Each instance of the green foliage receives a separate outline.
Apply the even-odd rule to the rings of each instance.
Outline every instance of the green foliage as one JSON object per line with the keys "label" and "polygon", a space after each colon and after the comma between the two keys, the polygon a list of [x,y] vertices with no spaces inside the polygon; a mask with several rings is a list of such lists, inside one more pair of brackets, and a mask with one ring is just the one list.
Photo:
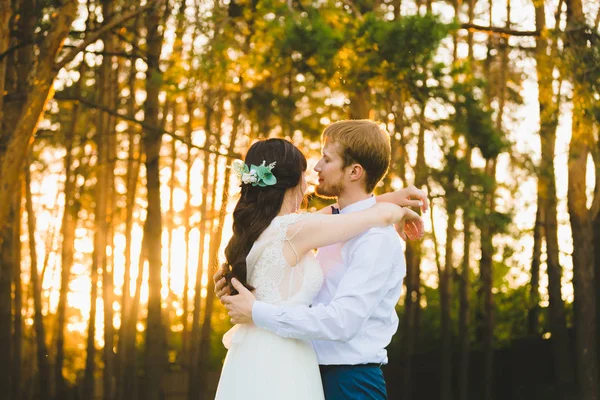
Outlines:
{"label": "green foliage", "polygon": [[333,59],[344,42],[343,31],[337,30],[328,23],[318,9],[309,9],[306,16],[286,19],[285,33],[280,42],[281,55],[285,57],[291,57],[293,65],[299,73],[310,73],[321,78],[330,77],[333,72]]}
{"label": "green foliage", "polygon": [[[516,338],[521,338],[527,336],[527,325],[528,308],[523,306],[528,303],[528,286],[521,286],[516,288],[506,288],[494,296],[495,314],[494,338],[498,347],[504,347],[510,344],[510,342]],[[494,270],[498,272],[495,275],[495,280],[504,276],[508,270],[509,266],[502,266],[495,263]]]}
{"label": "green foliage", "polygon": [[475,148],[479,148],[484,158],[488,159],[492,159],[496,157],[502,152],[506,150],[508,145],[501,132],[496,129],[492,117],[492,111],[485,108],[480,100],[476,99],[473,89],[465,85],[459,84],[454,86],[458,95],[454,105],[455,111],[454,126],[457,131],[463,134],[471,147]]}
{"label": "green foliage", "polygon": [[366,59],[366,64],[376,72],[380,72],[384,78],[401,81],[412,78],[422,78],[424,69],[432,58],[442,39],[447,36],[454,26],[441,23],[438,17],[432,14],[407,16],[400,19],[391,21],[383,20],[374,13],[370,13],[365,16],[365,21],[357,30],[355,43],[357,52]]}

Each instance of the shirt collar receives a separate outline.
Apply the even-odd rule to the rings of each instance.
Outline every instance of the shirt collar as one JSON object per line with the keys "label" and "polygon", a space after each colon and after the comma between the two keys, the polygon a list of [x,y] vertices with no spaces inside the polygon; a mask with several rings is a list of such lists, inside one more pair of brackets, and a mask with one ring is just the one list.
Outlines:
{"label": "shirt collar", "polygon": [[371,195],[372,196],[368,198],[351,204],[340,210],[340,214],[344,214],[356,212],[364,210],[369,208],[375,205],[376,204],[376,200],[375,196]]}

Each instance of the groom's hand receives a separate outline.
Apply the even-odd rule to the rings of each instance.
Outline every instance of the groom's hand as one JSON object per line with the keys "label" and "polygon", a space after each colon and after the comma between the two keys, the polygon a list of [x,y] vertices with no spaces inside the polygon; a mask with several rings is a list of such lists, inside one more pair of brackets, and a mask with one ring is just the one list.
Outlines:
{"label": "groom's hand", "polygon": [[231,281],[233,286],[238,292],[238,294],[234,296],[226,295],[221,298],[222,303],[227,307],[228,313],[231,318],[231,322],[235,324],[239,324],[252,323],[252,308],[255,301],[256,300],[253,294],[234,277]]}
{"label": "groom's hand", "polygon": [[214,288],[215,293],[222,303],[222,297],[230,294],[230,288],[225,277],[226,272],[227,268],[227,264],[225,263],[221,265],[221,266],[213,276],[213,280],[215,285]]}

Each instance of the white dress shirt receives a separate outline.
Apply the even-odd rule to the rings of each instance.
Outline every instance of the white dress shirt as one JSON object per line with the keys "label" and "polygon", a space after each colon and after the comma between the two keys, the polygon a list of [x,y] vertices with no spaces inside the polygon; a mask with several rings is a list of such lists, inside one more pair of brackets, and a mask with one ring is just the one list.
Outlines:
{"label": "white dress shirt", "polygon": [[[406,268],[402,243],[393,226],[382,228],[373,228],[346,242],[319,249],[317,256],[324,273],[324,284],[310,307],[299,305],[287,305],[279,306],[258,301],[254,303],[252,314],[255,325],[283,337],[312,340],[320,365],[350,365],[370,363],[387,363],[387,353],[385,349],[398,327],[398,319],[395,308],[400,296]],[[364,210],[376,204],[376,198],[372,197],[346,207],[339,212],[342,214]]]}

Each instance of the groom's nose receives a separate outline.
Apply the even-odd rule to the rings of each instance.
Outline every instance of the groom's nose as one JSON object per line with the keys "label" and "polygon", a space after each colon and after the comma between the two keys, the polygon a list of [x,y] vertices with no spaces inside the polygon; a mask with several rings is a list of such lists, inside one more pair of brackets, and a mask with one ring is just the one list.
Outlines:
{"label": "groom's nose", "polygon": [[313,169],[315,170],[313,171],[320,172],[321,172],[321,166],[320,168],[321,162],[321,160],[319,160],[319,161],[315,166]]}

